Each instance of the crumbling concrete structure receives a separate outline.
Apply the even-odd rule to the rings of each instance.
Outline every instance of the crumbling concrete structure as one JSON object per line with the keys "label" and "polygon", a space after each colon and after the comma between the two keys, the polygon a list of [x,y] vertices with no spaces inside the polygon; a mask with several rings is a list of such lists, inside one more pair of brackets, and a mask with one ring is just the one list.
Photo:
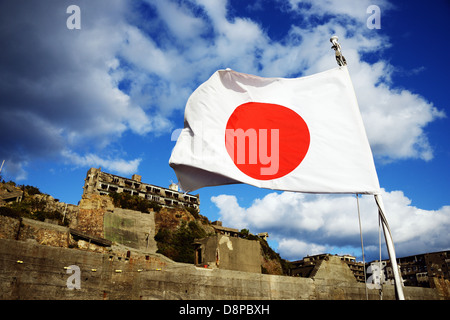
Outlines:
{"label": "crumbling concrete structure", "polygon": [[261,247],[259,241],[255,240],[249,240],[217,233],[217,234],[196,241],[195,256],[195,264],[215,268],[261,273],[261,261],[262,263]]}
{"label": "crumbling concrete structure", "polygon": [[22,199],[23,195],[23,191],[11,184],[7,183],[6,184],[2,184],[0,187],[0,204],[2,204],[14,202],[20,202]]}
{"label": "crumbling concrete structure", "polygon": [[156,252],[157,248],[155,238],[155,221],[154,212],[143,213],[138,211],[123,209],[114,207],[110,197],[91,193],[83,195],[79,205],[79,211],[77,221],[76,230],[90,236],[101,238],[129,247],[149,252]]}
{"label": "crumbling concrete structure", "polygon": [[[211,236],[202,239],[198,239],[194,244],[195,248],[195,265],[200,266],[232,270],[261,273],[261,264],[263,260],[261,252],[261,243],[257,240],[251,240],[243,238],[239,230],[234,228],[224,227],[221,221],[214,221],[211,226],[213,227],[215,234]],[[260,234],[265,238],[268,237],[268,232]]]}

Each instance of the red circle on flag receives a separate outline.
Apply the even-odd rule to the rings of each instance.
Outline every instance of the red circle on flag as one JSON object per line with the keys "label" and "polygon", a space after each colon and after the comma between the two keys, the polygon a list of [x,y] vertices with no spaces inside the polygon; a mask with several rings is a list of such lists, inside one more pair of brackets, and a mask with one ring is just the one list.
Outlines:
{"label": "red circle on flag", "polygon": [[239,170],[252,178],[260,180],[270,180],[282,177],[290,173],[302,162],[308,151],[310,143],[310,135],[308,127],[303,118],[291,109],[280,105],[257,102],[249,102],[241,105],[236,108],[228,120],[225,135],[225,145],[228,153]]}

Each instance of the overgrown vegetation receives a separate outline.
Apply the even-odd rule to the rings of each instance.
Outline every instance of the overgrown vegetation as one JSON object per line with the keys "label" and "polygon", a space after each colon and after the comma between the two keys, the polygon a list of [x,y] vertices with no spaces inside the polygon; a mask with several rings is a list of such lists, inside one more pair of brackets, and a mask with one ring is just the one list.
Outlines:
{"label": "overgrown vegetation", "polygon": [[36,187],[27,185],[21,185],[17,186],[12,180],[3,184],[2,187],[7,184],[10,188],[12,186],[23,191],[23,197],[21,202],[14,202],[0,208],[0,215],[16,218],[27,218],[45,222],[46,219],[55,220],[62,225],[68,225],[68,220],[66,219],[63,223],[63,214],[57,211],[51,210],[47,210],[47,201],[43,199],[38,199],[32,196],[43,193]]}
{"label": "overgrown vegetation", "polygon": [[[279,254],[272,249],[269,245],[265,239],[259,238],[259,239],[263,253],[263,256],[268,260],[274,260],[279,262],[281,266],[283,275],[289,275],[290,266],[290,262],[286,260],[281,258]],[[268,272],[262,268],[262,273],[270,273]]]}
{"label": "overgrown vegetation", "polygon": [[158,244],[158,249],[157,253],[160,253],[168,257],[177,262],[192,263],[194,262],[194,255],[195,255],[193,243],[195,239],[206,237],[208,235],[203,228],[195,221],[191,221],[187,224],[184,220],[180,227],[174,231],[168,228],[161,228],[155,236],[155,239]]}
{"label": "overgrown vegetation", "polygon": [[28,185],[22,185],[21,187],[23,191],[24,191],[30,196],[37,194],[42,194],[42,192],[37,187]]}
{"label": "overgrown vegetation", "polygon": [[162,207],[157,202],[144,199],[138,196],[131,195],[124,192],[122,193],[117,193],[113,192],[108,195],[112,198],[114,206],[119,207],[124,209],[128,209],[138,211],[145,213],[149,213],[148,212],[151,207],[155,212],[159,212]]}
{"label": "overgrown vegetation", "polygon": [[195,208],[189,207],[184,208],[194,216],[194,218],[199,219],[201,219],[201,217],[198,210]]}
{"label": "overgrown vegetation", "polygon": [[248,229],[242,229],[239,233],[239,237],[244,239],[251,240],[260,240],[261,238],[257,236],[250,233]]}
{"label": "overgrown vegetation", "polygon": [[3,206],[1,207],[0,208],[0,215],[15,218],[19,218],[21,217],[20,212],[9,207]]}
{"label": "overgrown vegetation", "polygon": [[[15,182],[10,180],[11,181],[5,182],[3,179],[1,183],[1,185],[6,187],[6,185],[13,187],[15,187],[23,191],[24,193],[24,197],[36,195],[34,194],[42,194],[42,192],[37,187],[29,185],[16,185],[16,183]],[[0,175],[0,179],[1,181],[1,177]]]}

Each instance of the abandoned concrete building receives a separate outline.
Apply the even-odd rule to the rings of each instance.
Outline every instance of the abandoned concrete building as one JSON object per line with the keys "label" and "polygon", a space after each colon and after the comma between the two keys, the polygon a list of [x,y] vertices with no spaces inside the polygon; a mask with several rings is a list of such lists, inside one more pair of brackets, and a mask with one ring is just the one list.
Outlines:
{"label": "abandoned concrete building", "polygon": [[13,185],[7,183],[6,182],[0,190],[0,204],[3,203],[19,202],[21,201],[23,196],[23,192]]}
{"label": "abandoned concrete building", "polygon": [[198,210],[200,204],[199,195],[193,195],[185,193],[179,191],[177,185],[173,183],[167,188],[157,186],[141,182],[141,175],[134,174],[131,179],[122,177],[101,171],[101,168],[90,168],[88,171],[86,176],[83,194],[92,193],[103,195],[107,195],[112,192],[122,193],[123,192],[141,197],[151,201],[154,201],[163,206],[176,207],[190,207]]}
{"label": "abandoned concrete building", "polygon": [[261,273],[261,263],[262,259],[261,250],[261,246],[258,240],[251,240],[240,238],[238,229],[223,227],[221,221],[216,221],[211,224],[215,231],[214,235],[201,239],[197,239],[194,244],[195,248],[195,264],[199,266],[249,272]]}
{"label": "abandoned concrete building", "polygon": [[214,229],[216,234],[222,234],[228,236],[235,237],[239,237],[240,230],[234,228],[224,227],[223,226],[221,221],[214,221],[213,223],[212,221],[212,226]]}
{"label": "abandoned concrete building", "polygon": [[322,254],[310,256],[305,257],[301,260],[291,262],[292,266],[293,266],[290,271],[290,276],[296,276],[313,278],[315,274],[320,267],[322,261],[328,261],[331,257],[336,258],[336,257],[347,264],[349,268],[352,272],[355,278],[359,282],[365,282],[364,271],[364,263],[356,261],[356,257],[348,255],[341,256],[329,254]]}

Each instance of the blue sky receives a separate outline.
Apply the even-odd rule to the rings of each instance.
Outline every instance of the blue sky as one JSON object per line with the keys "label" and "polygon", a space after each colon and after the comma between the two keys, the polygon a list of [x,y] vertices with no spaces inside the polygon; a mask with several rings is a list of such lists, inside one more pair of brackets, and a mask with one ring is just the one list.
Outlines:
{"label": "blue sky", "polygon": [[[183,126],[184,107],[189,95],[216,70],[228,67],[241,72],[271,77],[297,77],[327,70],[336,66],[329,38],[338,35],[349,68],[373,153],[398,256],[450,249],[450,150],[448,146],[450,131],[448,88],[450,81],[448,29],[450,5],[446,0],[420,1],[257,0],[252,2],[231,0],[139,1],[58,1],[20,2],[8,0],[0,3],[0,160],[6,160],[2,175],[4,179],[37,186],[62,201],[75,204],[80,200],[85,176],[90,167],[102,167],[104,171],[126,176],[137,173],[143,176],[143,181],[166,187],[177,178],[168,163],[173,146],[172,133]],[[323,252],[361,254],[355,195],[310,195],[276,192],[243,185],[200,188],[201,213],[213,221],[219,219],[229,227],[248,228],[252,233],[269,231],[271,245],[285,258],[292,260]],[[360,198],[366,259],[375,259],[378,251],[378,229],[376,207],[372,196]],[[81,29],[68,30],[66,8],[73,3],[81,8]],[[369,29],[366,23],[371,14],[365,11],[371,4],[381,8],[381,29]]]}

